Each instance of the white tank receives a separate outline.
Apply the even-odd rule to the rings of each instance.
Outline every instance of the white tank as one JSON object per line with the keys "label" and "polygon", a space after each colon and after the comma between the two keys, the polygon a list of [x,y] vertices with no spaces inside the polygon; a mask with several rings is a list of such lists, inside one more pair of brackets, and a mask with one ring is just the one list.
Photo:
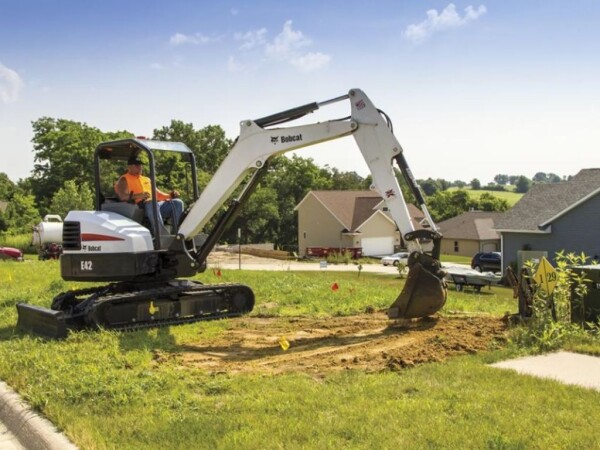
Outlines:
{"label": "white tank", "polygon": [[34,227],[33,232],[32,241],[34,245],[40,246],[47,243],[53,243],[62,244],[62,238],[63,226],[62,219],[57,215],[46,215],[40,223]]}

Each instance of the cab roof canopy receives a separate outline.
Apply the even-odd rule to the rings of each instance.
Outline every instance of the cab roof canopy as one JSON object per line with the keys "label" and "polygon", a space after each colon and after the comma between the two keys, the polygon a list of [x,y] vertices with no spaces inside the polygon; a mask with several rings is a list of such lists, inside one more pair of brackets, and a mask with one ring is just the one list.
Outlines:
{"label": "cab roof canopy", "polygon": [[96,149],[96,156],[101,159],[123,161],[127,161],[130,157],[139,155],[141,152],[145,152],[150,156],[156,151],[167,151],[180,153],[182,158],[189,162],[193,162],[193,153],[186,145],[180,142],[161,141],[155,140],[149,140],[137,138],[132,138],[106,142],[99,144]]}

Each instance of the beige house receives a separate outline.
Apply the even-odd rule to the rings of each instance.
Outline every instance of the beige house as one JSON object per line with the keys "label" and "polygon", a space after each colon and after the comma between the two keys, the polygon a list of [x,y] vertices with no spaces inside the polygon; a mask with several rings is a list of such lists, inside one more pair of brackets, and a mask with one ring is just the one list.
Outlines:
{"label": "beige house", "polygon": [[500,234],[494,229],[495,223],[503,213],[499,212],[470,211],[436,224],[443,236],[441,244],[441,253],[450,255],[471,256],[478,252],[483,252],[500,251]]}
{"label": "beige house", "polygon": [[[384,201],[375,191],[310,191],[295,208],[298,213],[298,239],[300,256],[312,255],[313,249],[350,250],[354,252],[358,250],[363,256],[376,256],[390,254],[401,247],[401,238],[396,226],[386,209]],[[416,228],[422,228],[420,223],[423,219],[423,215],[420,210],[413,205],[409,204],[409,212]]]}

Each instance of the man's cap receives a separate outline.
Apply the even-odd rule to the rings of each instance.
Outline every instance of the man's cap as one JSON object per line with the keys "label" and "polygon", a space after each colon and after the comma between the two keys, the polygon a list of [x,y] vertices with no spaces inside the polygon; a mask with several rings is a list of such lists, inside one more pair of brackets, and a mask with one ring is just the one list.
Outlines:
{"label": "man's cap", "polygon": [[130,165],[141,165],[144,163],[136,156],[132,156],[128,159],[127,164]]}

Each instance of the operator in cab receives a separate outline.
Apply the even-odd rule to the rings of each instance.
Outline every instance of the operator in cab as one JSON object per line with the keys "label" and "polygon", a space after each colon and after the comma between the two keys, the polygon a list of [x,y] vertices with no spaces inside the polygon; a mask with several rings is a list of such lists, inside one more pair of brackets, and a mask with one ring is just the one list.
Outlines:
{"label": "operator in cab", "polygon": [[[154,230],[154,218],[152,210],[152,203],[148,200],[152,200],[151,185],[151,179],[141,174],[143,163],[137,156],[131,156],[127,162],[127,172],[120,177],[115,186],[115,191],[121,202],[132,202],[144,207],[145,212]],[[173,223],[174,229],[178,229],[180,222],[180,218],[184,209],[184,202],[179,198],[180,194],[175,189],[168,194],[156,188],[159,221],[160,220],[162,224],[164,219],[171,218]]]}

